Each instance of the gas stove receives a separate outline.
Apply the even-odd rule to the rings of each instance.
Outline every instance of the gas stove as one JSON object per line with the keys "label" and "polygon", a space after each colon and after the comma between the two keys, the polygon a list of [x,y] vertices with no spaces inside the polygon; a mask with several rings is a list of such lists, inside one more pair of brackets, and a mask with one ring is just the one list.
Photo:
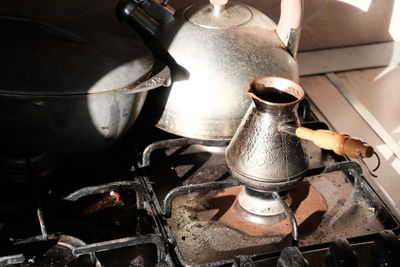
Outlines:
{"label": "gas stove", "polygon": [[[2,169],[0,204],[0,266],[289,266],[374,266],[393,266],[397,260],[399,224],[364,178],[362,165],[307,144],[310,165],[303,182],[287,192],[261,197],[262,204],[271,203],[272,215],[266,219],[255,212],[260,206],[254,202],[259,196],[250,191],[242,191],[243,186],[231,177],[224,155],[227,142],[207,141],[180,138],[160,131],[139,120],[130,134],[111,148],[102,152],[68,155],[40,155],[41,162],[34,161],[39,157],[27,156],[18,161],[24,171]],[[306,101],[301,104],[300,113],[304,123],[324,125],[316,121],[319,113]]]}

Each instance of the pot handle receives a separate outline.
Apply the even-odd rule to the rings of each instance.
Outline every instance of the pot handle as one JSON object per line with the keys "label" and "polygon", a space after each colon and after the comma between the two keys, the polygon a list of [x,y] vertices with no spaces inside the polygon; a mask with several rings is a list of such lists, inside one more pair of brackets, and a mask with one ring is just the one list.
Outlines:
{"label": "pot handle", "polygon": [[276,30],[278,36],[283,43],[287,48],[294,58],[296,57],[300,38],[301,27],[303,14],[303,0],[281,0],[281,12],[279,21]]}
{"label": "pot handle", "polygon": [[160,72],[143,82],[139,83],[135,83],[127,87],[123,88],[121,92],[125,94],[133,94],[146,91],[157,88],[162,86],[167,87],[171,85],[171,72],[169,67],[165,66]]}

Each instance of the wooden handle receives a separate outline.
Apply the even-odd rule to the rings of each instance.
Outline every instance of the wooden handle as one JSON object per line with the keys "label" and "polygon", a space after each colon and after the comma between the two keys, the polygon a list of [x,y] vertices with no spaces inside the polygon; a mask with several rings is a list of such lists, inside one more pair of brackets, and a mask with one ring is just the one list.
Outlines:
{"label": "wooden handle", "polygon": [[293,56],[295,59],[297,52],[300,36],[301,28],[303,13],[303,0],[281,0],[281,12],[278,24],[276,29],[277,35]]}
{"label": "wooden handle", "polygon": [[313,130],[303,127],[298,127],[295,133],[297,137],[307,140],[312,141],[316,145],[324,149],[329,150],[333,150],[336,154],[341,155],[345,155],[354,158],[358,158],[361,152],[361,157],[371,157],[374,152],[373,148],[364,142],[360,139],[352,137],[346,134],[337,134],[330,131],[324,130]]}
{"label": "wooden handle", "polygon": [[210,0],[210,2],[212,5],[216,5],[221,6],[226,5],[228,2],[228,0]]}

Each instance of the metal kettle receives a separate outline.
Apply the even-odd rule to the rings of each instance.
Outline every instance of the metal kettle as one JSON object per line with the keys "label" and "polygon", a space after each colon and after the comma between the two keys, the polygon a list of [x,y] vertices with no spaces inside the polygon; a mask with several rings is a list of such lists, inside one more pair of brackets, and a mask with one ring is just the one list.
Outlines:
{"label": "metal kettle", "polygon": [[[303,0],[282,0],[280,19],[278,25],[258,10],[245,4],[223,0],[202,1],[175,12],[165,3],[159,4],[151,0],[123,0],[116,9],[119,18],[138,29],[158,45],[158,49],[164,50],[162,60],[168,63],[172,70],[172,84],[169,91],[162,100],[155,101],[152,108],[162,109],[156,123],[158,127],[172,133],[191,138],[212,140],[217,139],[231,139],[251,102],[244,89],[255,77],[272,76],[283,77],[294,81],[298,81],[298,69],[295,59],[300,35]],[[159,103],[163,103],[161,107],[156,107]]]}

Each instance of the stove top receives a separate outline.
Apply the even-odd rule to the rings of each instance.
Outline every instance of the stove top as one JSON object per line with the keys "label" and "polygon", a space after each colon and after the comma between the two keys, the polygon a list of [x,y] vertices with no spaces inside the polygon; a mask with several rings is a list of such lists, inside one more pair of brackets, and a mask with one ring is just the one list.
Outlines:
{"label": "stove top", "polygon": [[[2,169],[0,193],[0,266],[256,266],[335,266],[335,261],[349,264],[345,266],[385,266],[376,265],[396,262],[398,223],[362,176],[362,168],[356,163],[307,144],[310,166],[303,182],[286,194],[274,194],[273,197],[285,212],[268,223],[238,218],[237,214],[243,214],[237,208],[236,197],[242,186],[233,180],[225,163],[224,154],[227,143],[195,140],[177,137],[152,128],[139,120],[130,133],[114,147],[101,152],[69,155],[43,156],[49,164],[49,168],[32,162],[32,156],[25,156],[27,173],[18,172],[13,182],[13,174]],[[315,114],[303,107],[300,112],[304,122],[315,121]]]}
{"label": "stove top", "polygon": [[[305,180],[296,187],[298,197],[303,198],[298,207],[291,207],[295,211],[293,215],[298,223],[296,231],[299,237],[293,240],[290,214],[287,219],[268,227],[248,224],[247,229],[242,221],[234,222],[227,214],[234,204],[240,185],[230,177],[228,170],[224,163],[224,150],[220,147],[212,147],[187,139],[176,139],[169,141],[162,141],[148,148],[143,156],[143,164],[147,166],[145,179],[151,188],[154,201],[165,224],[164,229],[173,244],[179,263],[186,266],[218,266],[231,263],[238,255],[246,255],[258,258],[273,258],[285,247],[296,246],[303,250],[329,247],[329,243],[338,239],[345,239],[356,243],[360,240],[373,240],[373,235],[381,231],[389,229],[397,231],[398,225],[383,204],[363,179],[361,167],[356,162],[340,161],[327,152],[317,149],[310,145],[308,149],[310,157],[311,168],[306,175]],[[320,262],[316,266],[322,266],[325,253],[313,262]],[[367,266],[371,257],[363,258],[361,266]],[[271,266],[276,266],[277,257],[274,263],[270,262]]]}

